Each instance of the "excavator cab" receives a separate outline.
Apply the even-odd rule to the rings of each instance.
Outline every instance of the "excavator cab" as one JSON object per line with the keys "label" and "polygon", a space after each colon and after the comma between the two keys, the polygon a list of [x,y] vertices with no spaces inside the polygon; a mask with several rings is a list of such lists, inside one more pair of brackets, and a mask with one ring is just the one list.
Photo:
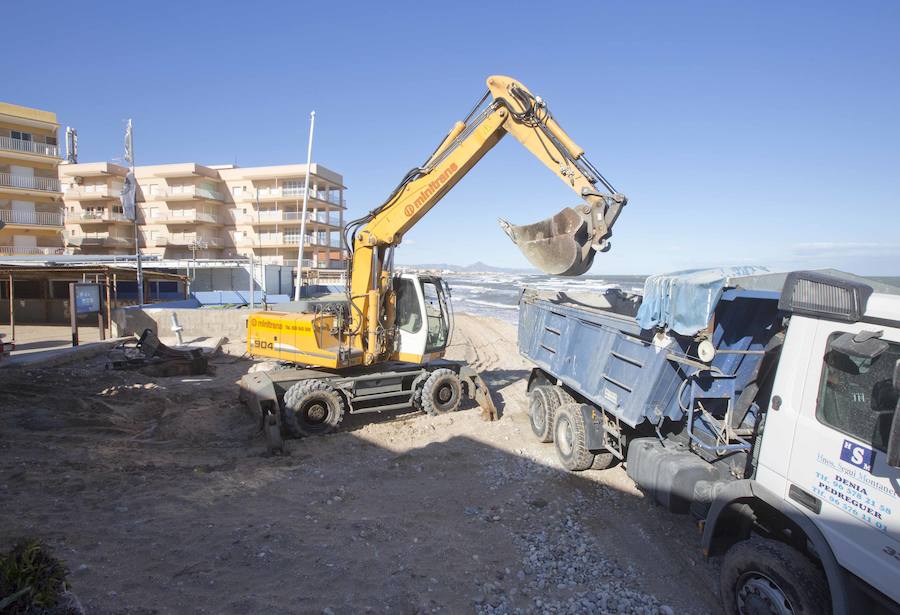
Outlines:
{"label": "excavator cab", "polygon": [[399,360],[419,363],[441,357],[449,341],[452,323],[447,291],[441,278],[434,276],[422,276],[411,274],[403,274],[394,278],[394,287],[396,294],[396,304],[395,321],[399,331],[399,347],[397,352]]}

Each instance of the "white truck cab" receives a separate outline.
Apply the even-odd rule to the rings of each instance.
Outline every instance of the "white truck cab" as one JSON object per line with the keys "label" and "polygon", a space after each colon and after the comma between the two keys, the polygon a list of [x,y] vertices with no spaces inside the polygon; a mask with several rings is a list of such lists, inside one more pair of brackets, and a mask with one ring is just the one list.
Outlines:
{"label": "white truck cab", "polygon": [[755,480],[761,486],[782,497],[787,504],[811,521],[827,542],[838,565],[896,603],[900,601],[900,469],[889,462],[892,434],[898,411],[895,377],[900,359],[900,295],[875,292],[869,295],[866,289],[849,283],[844,289],[829,289],[836,300],[847,299],[856,303],[843,318],[832,312],[825,293],[818,296],[824,303],[810,302],[805,309],[794,306],[773,388]]}

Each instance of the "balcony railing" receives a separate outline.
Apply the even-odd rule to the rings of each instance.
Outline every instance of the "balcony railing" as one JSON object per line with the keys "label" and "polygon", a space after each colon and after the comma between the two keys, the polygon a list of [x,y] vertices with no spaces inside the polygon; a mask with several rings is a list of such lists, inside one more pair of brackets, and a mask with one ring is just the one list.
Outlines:
{"label": "balcony railing", "polygon": [[145,221],[145,223],[152,224],[172,224],[199,223],[220,224],[219,218],[211,214],[191,211],[182,215],[173,215],[173,210],[166,212],[161,212],[159,216]]}
{"label": "balcony railing", "polygon": [[165,239],[166,243],[161,245],[190,247],[197,244],[198,249],[215,248],[223,248],[223,242],[222,238],[190,235],[175,235],[171,234],[164,237],[157,237],[156,240]]}
{"label": "balcony railing", "polygon": [[62,247],[45,247],[41,246],[37,247],[9,246],[0,246],[0,256],[16,256],[39,255],[61,255],[65,253],[65,249]]}
{"label": "balcony railing", "polygon": [[73,186],[65,191],[64,196],[66,199],[79,200],[103,199],[114,198],[120,198],[123,187],[122,185],[115,185],[111,186],[105,185],[90,185],[86,186]]}
{"label": "balcony railing", "polygon": [[[252,212],[241,217],[241,223],[262,224],[270,224],[274,222],[298,222],[302,220],[302,213],[294,211],[272,210],[261,210],[256,217]],[[338,212],[318,212],[316,215],[311,212],[307,212],[306,222],[314,222],[331,225],[331,226],[340,227],[340,216]]]}
{"label": "balcony railing", "polygon": [[197,186],[173,187],[153,194],[145,194],[146,199],[168,200],[189,199],[203,199],[220,201],[224,201],[224,195],[222,193]]}
{"label": "balcony railing", "polygon": [[16,210],[0,209],[0,221],[9,224],[43,226],[63,226],[63,214],[55,212],[22,211]]}
{"label": "balcony railing", "polygon": [[53,192],[60,192],[60,184],[58,179],[48,177],[28,176],[11,174],[11,173],[0,172],[0,186],[4,186],[23,189],[29,189]]}
{"label": "balcony railing", "polygon": [[129,222],[130,220],[121,213],[109,212],[79,212],[66,214],[66,221],[71,223],[88,222]]}
{"label": "balcony railing", "polygon": [[49,144],[12,138],[13,137],[0,136],[0,149],[35,154],[57,158],[58,156],[58,146]]}
{"label": "balcony railing", "polygon": [[[282,198],[297,199],[302,199],[304,195],[304,191],[303,187],[295,188],[260,188],[258,193],[260,200],[266,200]],[[346,200],[342,200],[339,193],[326,191],[315,191],[310,189],[309,199],[320,200],[335,205],[346,206]],[[252,201],[256,199],[256,191],[246,191],[237,195],[239,200],[248,200]]]}

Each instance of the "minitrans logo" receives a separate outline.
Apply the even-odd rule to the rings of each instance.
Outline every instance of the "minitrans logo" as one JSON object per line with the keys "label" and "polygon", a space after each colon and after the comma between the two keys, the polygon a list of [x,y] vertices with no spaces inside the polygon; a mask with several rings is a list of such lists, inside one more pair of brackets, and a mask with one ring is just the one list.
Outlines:
{"label": "minitrans logo", "polygon": [[874,458],[874,451],[867,447],[853,442],[849,440],[844,440],[840,455],[841,460],[862,469],[867,472],[871,472]]}

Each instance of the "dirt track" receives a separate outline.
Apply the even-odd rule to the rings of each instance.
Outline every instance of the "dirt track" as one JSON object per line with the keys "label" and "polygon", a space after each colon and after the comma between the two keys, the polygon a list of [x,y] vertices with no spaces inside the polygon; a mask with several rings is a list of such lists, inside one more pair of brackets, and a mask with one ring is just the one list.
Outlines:
{"label": "dirt track", "polygon": [[481,423],[477,407],[436,418],[415,414],[351,418],[339,434],[289,442],[290,455],[269,458],[255,425],[237,399],[236,382],[251,364],[233,355],[217,357],[215,378],[150,378],[134,373],[102,371],[103,360],[30,372],[0,370],[0,547],[25,534],[44,538],[69,565],[74,588],[89,612],[129,613],[474,612],[670,612],[716,612],[716,566],[701,559],[697,534],[688,518],[671,516],[644,499],[619,468],[575,475],[560,471],[551,445],[536,444],[528,428],[523,380],[529,368],[515,350],[515,328],[498,320],[459,315],[449,358],[466,358],[487,380],[504,415],[499,423]]}

